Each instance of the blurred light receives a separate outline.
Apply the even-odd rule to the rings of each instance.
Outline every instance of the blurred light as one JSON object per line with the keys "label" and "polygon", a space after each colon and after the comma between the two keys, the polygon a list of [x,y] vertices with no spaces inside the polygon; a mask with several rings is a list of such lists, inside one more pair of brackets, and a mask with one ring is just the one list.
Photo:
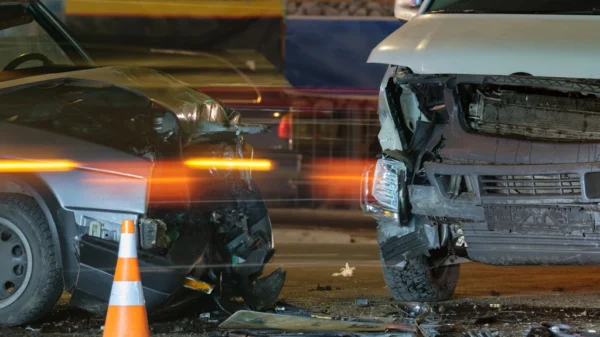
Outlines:
{"label": "blurred light", "polygon": [[281,113],[280,115],[280,112],[275,112],[274,114],[273,112],[273,117],[277,117],[276,118],[280,117]]}
{"label": "blurred light", "polygon": [[356,175],[314,175],[310,177],[314,180],[318,180],[337,181],[354,181],[359,182],[362,180],[362,176]]}
{"label": "blurred light", "polygon": [[185,161],[185,166],[192,168],[200,168],[209,169],[213,168],[222,169],[250,169],[260,171],[268,171],[272,169],[272,165],[271,161],[267,160],[259,160],[255,159],[251,160],[229,159],[214,159],[193,159]]}
{"label": "blurred light", "polygon": [[21,172],[62,171],[68,171],[75,168],[79,165],[75,162],[64,160],[34,161],[13,160],[0,160],[0,172]]}
{"label": "blurred light", "polygon": [[374,164],[375,160],[353,159],[335,159],[324,158],[315,160],[314,164],[305,166],[307,182],[310,187],[311,195],[314,199],[321,200],[326,200],[330,203],[342,203],[357,204],[360,197],[360,190],[362,178],[362,174],[366,166]]}

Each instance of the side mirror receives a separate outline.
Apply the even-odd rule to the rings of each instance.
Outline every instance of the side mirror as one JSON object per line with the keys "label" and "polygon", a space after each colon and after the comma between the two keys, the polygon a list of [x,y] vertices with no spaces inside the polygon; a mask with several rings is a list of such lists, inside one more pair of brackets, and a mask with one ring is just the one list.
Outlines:
{"label": "side mirror", "polygon": [[396,18],[405,21],[409,21],[412,17],[416,16],[424,0],[395,0],[394,14]]}

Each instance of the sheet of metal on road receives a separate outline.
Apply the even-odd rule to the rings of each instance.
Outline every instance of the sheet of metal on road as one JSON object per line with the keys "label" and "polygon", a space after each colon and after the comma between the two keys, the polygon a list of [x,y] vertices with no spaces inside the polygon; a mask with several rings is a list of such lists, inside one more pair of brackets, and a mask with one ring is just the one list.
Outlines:
{"label": "sheet of metal on road", "polygon": [[282,17],[284,8],[282,0],[171,0],[167,1],[161,0],[67,0],[65,9],[66,15],[89,16],[119,16],[152,17],[164,18],[173,17],[204,18],[225,18],[248,17]]}

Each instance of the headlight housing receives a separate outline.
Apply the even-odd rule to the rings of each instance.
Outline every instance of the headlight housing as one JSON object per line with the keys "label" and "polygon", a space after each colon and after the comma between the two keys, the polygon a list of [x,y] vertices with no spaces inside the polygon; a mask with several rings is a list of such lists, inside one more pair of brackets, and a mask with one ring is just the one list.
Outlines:
{"label": "headlight housing", "polygon": [[[407,168],[406,164],[400,161],[389,158],[382,158],[373,166],[368,167],[363,174],[363,181],[361,195],[361,203],[363,211],[378,217],[382,217],[398,219],[401,223],[405,224],[410,220],[410,216],[406,186],[407,178]],[[372,183],[370,180],[372,176]]]}
{"label": "headlight housing", "polygon": [[375,200],[385,209],[398,214],[399,208],[399,202],[401,185],[404,186],[406,178],[406,166],[402,163],[394,160],[386,159],[381,159],[376,163],[373,181],[372,194]]}

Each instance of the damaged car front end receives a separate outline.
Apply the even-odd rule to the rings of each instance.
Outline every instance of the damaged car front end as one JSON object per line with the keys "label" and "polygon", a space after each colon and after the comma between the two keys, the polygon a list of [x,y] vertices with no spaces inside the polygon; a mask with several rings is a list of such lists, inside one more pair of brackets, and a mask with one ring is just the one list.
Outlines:
{"label": "damaged car front end", "polygon": [[[560,29],[573,22],[572,30],[584,27],[589,31],[600,24],[596,18],[561,14],[551,19],[537,14],[515,16],[503,12],[501,3],[491,15],[474,14],[465,8],[428,11],[434,1],[428,1],[417,15],[379,45],[371,55],[370,62],[390,64],[380,89],[379,114],[381,126],[379,140],[384,150],[376,164],[364,170],[361,197],[363,210],[376,218],[384,276],[395,299],[407,301],[436,301],[449,299],[455,290],[461,262],[476,261],[496,265],[596,265],[600,263],[598,243],[600,157],[599,159],[600,74],[591,71],[593,53],[585,47],[585,36],[568,40],[569,32]],[[555,38],[564,42],[573,53],[543,58],[544,51],[556,51]],[[535,29],[526,30],[532,20],[536,22]],[[457,0],[455,8],[465,3]]]}
{"label": "damaged car front end", "polygon": [[[224,108],[220,103],[160,72],[148,69],[125,67],[97,68],[88,63],[80,67],[53,64],[54,58],[32,53],[33,57],[20,57],[0,71],[0,95],[2,104],[0,128],[0,157],[18,163],[66,161],[69,169],[0,172],[0,242],[7,250],[1,263],[0,325],[23,324],[39,318],[54,306],[63,289],[71,293],[70,304],[94,313],[105,314],[117,259],[121,220],[135,220],[141,276],[147,308],[150,314],[171,312],[206,294],[221,300],[240,296],[248,307],[259,309],[274,304],[283,286],[286,273],[278,269],[266,277],[261,277],[265,264],[273,257],[274,247],[270,219],[259,189],[252,178],[252,170],[270,168],[270,164],[260,165],[243,135],[267,131],[264,126],[242,124],[238,113]],[[44,28],[53,30],[51,36],[63,44],[74,43],[41,3],[34,0],[0,5],[21,20],[6,24],[10,27],[37,22]],[[18,65],[31,60],[44,61],[42,66],[19,69]],[[63,47],[64,56],[82,51],[71,45],[71,51]]]}

